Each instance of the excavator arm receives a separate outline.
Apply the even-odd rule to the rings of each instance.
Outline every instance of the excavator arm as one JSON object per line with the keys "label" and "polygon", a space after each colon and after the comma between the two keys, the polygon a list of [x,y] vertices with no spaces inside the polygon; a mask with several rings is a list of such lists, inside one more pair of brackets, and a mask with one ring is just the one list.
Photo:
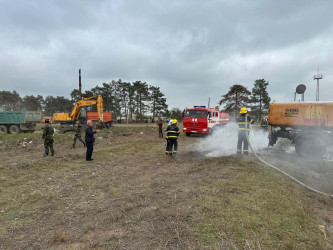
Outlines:
{"label": "excavator arm", "polygon": [[103,100],[101,95],[98,95],[98,96],[97,100],[93,100],[93,97],[87,98],[77,101],[70,115],[71,119],[74,121],[79,119],[80,112],[81,108],[86,106],[97,105],[98,116],[100,121],[103,121]]}
{"label": "excavator arm", "polygon": [[103,100],[101,95],[98,95],[97,102],[97,109],[99,120],[99,121],[103,121]]}

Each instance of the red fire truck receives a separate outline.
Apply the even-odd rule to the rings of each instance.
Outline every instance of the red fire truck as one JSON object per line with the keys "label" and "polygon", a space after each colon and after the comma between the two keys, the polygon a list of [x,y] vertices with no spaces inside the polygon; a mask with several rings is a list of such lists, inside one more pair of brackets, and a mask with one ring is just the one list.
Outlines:
{"label": "red fire truck", "polygon": [[218,127],[223,125],[229,122],[229,114],[224,112],[219,111],[218,107],[214,108],[208,108],[205,106],[195,106],[192,108],[187,108],[184,114],[183,128],[183,132],[186,133],[186,136],[190,136],[192,134],[201,134],[206,135],[212,133],[212,131]]}

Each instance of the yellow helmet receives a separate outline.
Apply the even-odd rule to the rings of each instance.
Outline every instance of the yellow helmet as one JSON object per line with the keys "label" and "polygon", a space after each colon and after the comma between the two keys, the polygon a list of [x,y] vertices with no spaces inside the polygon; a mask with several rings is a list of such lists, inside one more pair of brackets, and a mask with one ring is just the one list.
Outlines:
{"label": "yellow helmet", "polygon": [[174,118],[172,121],[172,124],[176,124],[177,122],[176,118],[175,120]]}
{"label": "yellow helmet", "polygon": [[239,113],[242,114],[243,114],[247,113],[247,109],[244,107],[242,108],[241,108]]}

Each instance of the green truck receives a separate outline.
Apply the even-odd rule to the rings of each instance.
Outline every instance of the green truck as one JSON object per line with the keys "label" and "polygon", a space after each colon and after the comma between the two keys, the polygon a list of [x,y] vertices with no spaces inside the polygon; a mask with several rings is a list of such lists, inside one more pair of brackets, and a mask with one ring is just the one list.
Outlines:
{"label": "green truck", "polygon": [[36,123],[40,123],[42,116],[42,112],[30,111],[26,111],[24,108],[23,110],[19,112],[15,111],[5,111],[4,108],[0,108],[0,133],[6,133],[17,134],[23,132],[33,132],[35,131]]}

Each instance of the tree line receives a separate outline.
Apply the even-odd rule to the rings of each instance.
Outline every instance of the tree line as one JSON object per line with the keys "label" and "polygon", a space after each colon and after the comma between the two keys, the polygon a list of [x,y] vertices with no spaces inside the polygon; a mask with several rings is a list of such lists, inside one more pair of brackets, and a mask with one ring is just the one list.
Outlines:
{"label": "tree line", "polygon": [[267,88],[269,84],[265,79],[258,79],[254,81],[254,87],[252,88],[252,92],[242,85],[236,84],[231,86],[229,90],[226,94],[222,96],[222,98],[218,103],[223,106],[224,111],[228,112],[234,115],[235,121],[238,114],[240,108],[245,107],[250,109],[252,114],[258,122],[261,120],[262,116],[268,114],[268,110],[271,99],[267,91]]}
{"label": "tree line", "polygon": [[[131,82],[124,82],[120,79],[118,80],[113,80],[109,83],[103,83],[102,86],[97,86],[82,93],[82,98],[97,97],[100,93],[103,98],[103,105],[104,111],[108,111],[113,113],[113,117],[118,117],[127,122],[131,122],[135,120],[146,120],[149,114],[155,120],[159,117],[175,118],[179,120],[182,118],[182,111],[178,108],[168,109],[165,96],[158,87],[139,81]],[[270,84],[264,79],[258,79],[254,81],[254,85],[252,92],[242,85],[238,84],[232,85],[229,90],[222,98],[219,102],[223,110],[234,115],[235,120],[239,110],[242,107],[250,108],[252,115],[259,121],[263,115],[267,115],[270,100],[271,100],[267,92],[267,86]],[[62,96],[50,96],[44,97],[40,95],[35,96],[29,95],[22,97],[15,91],[0,91],[0,105],[7,110],[20,110],[23,108],[30,111],[42,110],[45,116],[52,116],[54,113],[71,112],[75,103],[79,100],[79,89],[73,89],[70,94],[71,100]],[[89,107],[91,111],[96,111],[96,107]]]}
{"label": "tree line", "polygon": [[[135,119],[138,120],[142,120],[146,119],[148,114],[154,118],[163,116],[167,111],[168,106],[166,103],[165,95],[161,92],[160,88],[152,85],[149,85],[145,82],[139,81],[131,82],[124,82],[120,79],[116,81],[114,79],[109,83],[103,83],[102,86],[97,86],[82,94],[83,99],[94,96],[102,95],[103,99],[103,106],[105,111],[110,111],[116,114],[121,119],[131,122]],[[71,93],[71,98],[75,103],[79,98],[79,89],[74,89]]]}
{"label": "tree line", "polygon": [[[125,82],[120,79],[118,80],[113,80],[109,83],[103,83],[102,86],[97,86],[82,93],[82,98],[87,98],[92,97],[97,98],[98,95],[102,95],[103,99],[103,107],[104,111],[111,112],[115,116],[130,122],[134,120],[140,120],[147,119],[147,114],[155,118],[167,115],[173,110],[169,111],[165,96],[161,91],[159,87],[153,86],[141,81],[129,82]],[[24,108],[31,111],[35,111],[39,110],[43,112],[45,116],[52,116],[54,113],[71,112],[75,103],[79,100],[79,89],[73,89],[70,94],[71,99],[66,98],[63,96],[52,97],[54,96],[48,96],[44,98],[40,95],[35,96],[31,95],[28,95],[22,98],[16,91],[0,91],[0,106],[3,106],[7,110],[20,110]],[[92,111],[96,111],[96,107],[86,107]]]}

